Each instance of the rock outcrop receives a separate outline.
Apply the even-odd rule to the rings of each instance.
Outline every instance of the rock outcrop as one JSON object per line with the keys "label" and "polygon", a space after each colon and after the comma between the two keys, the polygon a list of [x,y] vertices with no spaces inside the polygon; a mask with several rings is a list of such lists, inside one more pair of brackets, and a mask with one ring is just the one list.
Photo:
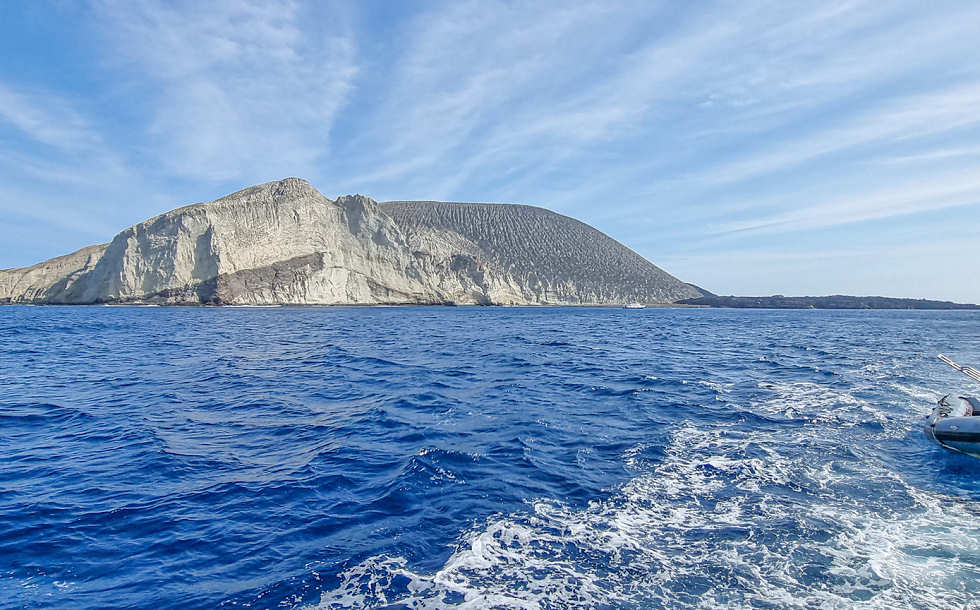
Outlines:
{"label": "rock outcrop", "polygon": [[52,302],[50,297],[64,292],[70,289],[78,279],[86,277],[99,261],[109,244],[100,244],[83,248],[73,253],[54,258],[30,267],[18,269],[0,270],[0,302],[37,303]]}
{"label": "rock outcrop", "polygon": [[544,209],[518,205],[417,202],[378,203],[357,194],[330,201],[304,180],[290,178],[248,188],[217,200],[180,208],[126,229],[107,244],[93,246],[27,268],[0,270],[0,303],[90,304],[95,303],[227,304],[362,304],[403,303],[430,304],[613,304],[627,302],[663,303],[698,297],[700,293],[592,227]]}

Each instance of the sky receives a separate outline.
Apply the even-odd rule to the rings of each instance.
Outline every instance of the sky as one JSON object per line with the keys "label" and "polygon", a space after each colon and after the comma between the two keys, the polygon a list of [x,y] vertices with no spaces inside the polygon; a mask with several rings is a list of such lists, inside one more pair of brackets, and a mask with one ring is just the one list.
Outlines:
{"label": "sky", "polygon": [[419,2],[78,1],[0,2],[0,268],[25,266],[110,238],[132,224],[188,203],[211,200],[247,186],[293,175],[307,179],[329,198],[357,192],[379,200],[405,199],[523,203],[540,206],[586,221],[680,278],[719,294],[770,295],[856,294],[980,301],[980,3],[965,1],[675,2]]}

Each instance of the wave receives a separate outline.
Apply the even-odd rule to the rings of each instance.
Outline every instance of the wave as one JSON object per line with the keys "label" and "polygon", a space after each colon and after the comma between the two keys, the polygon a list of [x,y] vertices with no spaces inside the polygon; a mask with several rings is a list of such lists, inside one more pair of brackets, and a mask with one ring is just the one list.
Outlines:
{"label": "wave", "polygon": [[[823,463],[819,466],[780,455],[774,446],[735,429],[684,427],[675,432],[664,462],[626,484],[610,497],[577,510],[557,500],[541,499],[530,503],[529,510],[497,517],[467,534],[451,557],[434,573],[415,572],[404,557],[378,555],[345,570],[336,588],[326,591],[312,609],[355,607],[468,608],[703,607],[768,605],[831,608],[951,607],[968,605],[980,591],[980,524],[966,505],[915,488],[888,471],[870,472],[854,464]],[[888,494],[863,502],[842,491],[870,480]]]}

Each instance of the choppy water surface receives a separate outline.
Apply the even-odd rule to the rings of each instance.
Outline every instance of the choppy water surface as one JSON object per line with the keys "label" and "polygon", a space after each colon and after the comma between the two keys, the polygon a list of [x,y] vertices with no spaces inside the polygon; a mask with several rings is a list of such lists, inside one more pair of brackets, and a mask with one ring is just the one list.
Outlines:
{"label": "choppy water surface", "polygon": [[917,425],[941,392],[980,389],[934,358],[941,350],[964,362],[980,363],[980,316],[975,312],[876,312],[486,308],[306,308],[250,309],[89,307],[0,307],[0,606],[105,607],[633,607],[681,606],[975,607],[980,595],[980,462],[927,444]]}

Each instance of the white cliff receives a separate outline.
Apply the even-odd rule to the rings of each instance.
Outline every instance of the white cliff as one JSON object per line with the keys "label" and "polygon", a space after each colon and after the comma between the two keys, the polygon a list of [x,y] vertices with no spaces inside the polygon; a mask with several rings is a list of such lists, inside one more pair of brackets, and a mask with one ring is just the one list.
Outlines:
{"label": "white cliff", "polygon": [[49,294],[58,294],[73,286],[78,279],[86,276],[101,258],[108,244],[100,244],[83,248],[75,252],[48,260],[27,268],[0,270],[0,303],[13,301],[26,303],[47,302]]}
{"label": "white cliff", "polygon": [[589,226],[539,208],[490,204],[391,203],[381,205],[358,194],[330,201],[304,180],[290,178],[249,188],[217,200],[183,207],[126,229],[106,245],[94,246],[26,268],[0,270],[0,303],[112,303],[143,302],[173,304],[351,304],[422,303],[537,304],[620,303],[625,301],[668,302],[700,296],[698,292]]}

